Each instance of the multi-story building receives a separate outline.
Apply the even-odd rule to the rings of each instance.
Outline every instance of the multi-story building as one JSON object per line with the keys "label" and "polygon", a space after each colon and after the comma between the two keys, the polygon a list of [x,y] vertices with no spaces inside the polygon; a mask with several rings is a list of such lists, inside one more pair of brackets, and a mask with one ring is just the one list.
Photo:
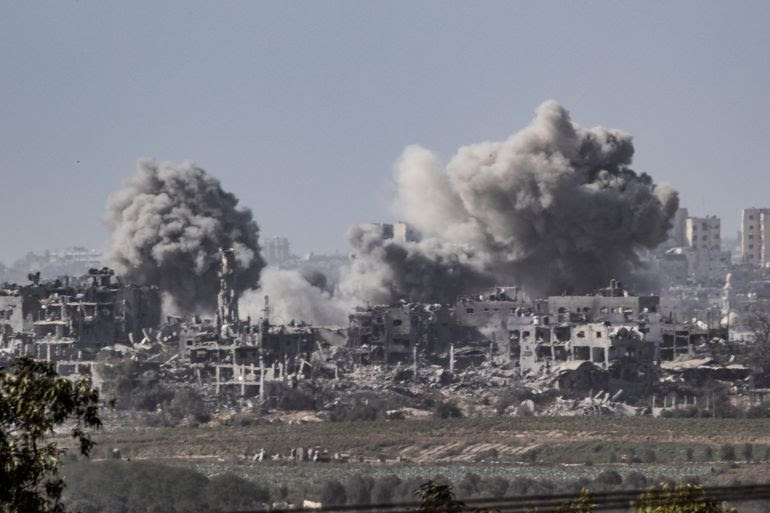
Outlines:
{"label": "multi-story building", "polygon": [[263,249],[264,257],[268,264],[277,265],[284,263],[291,258],[290,248],[290,244],[288,239],[284,237],[273,237],[271,238],[266,238],[263,242]]}
{"label": "multi-story building", "polygon": [[54,278],[65,275],[74,276],[79,276],[87,273],[89,269],[102,267],[102,252],[81,247],[71,247],[66,249],[47,250],[41,254],[29,253],[14,263],[12,270],[16,277],[25,276],[29,273],[40,272],[43,278]]}
{"label": "multi-story building", "polygon": [[372,227],[381,231],[382,240],[387,240],[391,239],[398,242],[414,242],[418,240],[419,236],[413,228],[407,224],[402,222],[398,222],[393,224],[385,223],[365,223],[360,226]]}
{"label": "multi-story building", "polygon": [[670,234],[671,244],[673,246],[684,246],[686,243],[687,219],[689,218],[689,214],[687,208],[679,208],[676,212],[672,224],[672,229]]}
{"label": "multi-story building", "polygon": [[770,265],[770,208],[748,208],[742,210],[741,217],[741,250],[743,262],[751,265],[764,267]]}
{"label": "multi-story building", "polygon": [[138,343],[145,337],[146,330],[157,327],[160,323],[161,299],[157,288],[125,285],[115,278],[112,269],[92,269],[80,281],[68,278],[40,282],[40,273],[30,274],[31,285],[7,285],[0,289],[0,341],[4,342],[21,337],[31,338],[35,345],[65,344],[80,350],[93,350],[116,343]]}
{"label": "multi-story building", "polygon": [[686,245],[696,250],[717,251],[721,250],[721,222],[719,217],[715,216],[709,216],[705,217],[687,217],[685,227]]}
{"label": "multi-story building", "polygon": [[686,245],[684,253],[687,258],[689,275],[693,277],[700,282],[722,282],[729,268],[731,256],[729,251],[721,251],[721,219],[716,216],[707,216],[705,217],[687,217],[685,224],[685,238]]}
{"label": "multi-story building", "polygon": [[397,223],[393,224],[393,239],[399,242],[410,242],[417,241],[419,237],[413,228],[407,224],[402,222]]}

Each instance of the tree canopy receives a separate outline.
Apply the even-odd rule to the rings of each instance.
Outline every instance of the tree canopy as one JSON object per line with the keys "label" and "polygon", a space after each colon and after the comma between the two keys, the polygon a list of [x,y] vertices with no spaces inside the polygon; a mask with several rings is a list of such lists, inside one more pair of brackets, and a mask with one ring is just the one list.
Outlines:
{"label": "tree canopy", "polygon": [[67,424],[72,437],[76,440],[80,454],[87,456],[95,443],[87,435],[87,430],[102,427],[98,416],[99,394],[92,386],[89,378],[85,377],[71,381],[58,375],[51,364],[23,357],[8,368],[0,368],[0,513],[31,512],[47,512],[58,513],[66,511],[60,500],[64,484],[58,473],[61,455],[65,452],[47,438],[58,427]]}

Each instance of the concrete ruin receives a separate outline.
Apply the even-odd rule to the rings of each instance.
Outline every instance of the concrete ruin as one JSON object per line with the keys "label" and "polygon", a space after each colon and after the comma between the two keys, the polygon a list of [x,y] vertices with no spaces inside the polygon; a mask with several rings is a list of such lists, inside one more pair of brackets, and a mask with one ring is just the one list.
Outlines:
{"label": "concrete ruin", "polygon": [[[475,401],[513,387],[523,387],[537,394],[555,390],[562,399],[541,411],[564,415],[570,404],[577,412],[643,412],[654,397],[691,397],[695,388],[711,382],[732,383],[733,390],[750,393],[751,368],[730,361],[732,348],[725,347],[726,330],[701,322],[687,322],[658,296],[632,294],[616,281],[588,295],[562,295],[533,300],[516,287],[502,286],[459,297],[452,305],[408,302],[354,308],[345,327],[329,328],[300,323],[272,324],[270,302],[267,296],[259,319],[240,318],[233,251],[221,249],[218,261],[219,290],[212,316],[162,317],[158,289],[124,284],[107,268],[93,269],[84,277],[43,281],[32,273],[28,285],[4,285],[0,291],[0,340],[4,359],[26,354],[52,362],[65,374],[94,373],[97,360],[129,358],[139,362],[150,380],[200,388],[217,401],[230,397],[258,398],[259,404],[277,406],[290,390],[319,387],[340,400],[351,390],[416,397],[431,390]],[[747,310],[770,295],[759,280],[753,279],[748,294],[739,282],[719,292],[726,303]],[[515,414],[536,409],[532,400],[511,410]]]}
{"label": "concrete ruin", "polygon": [[160,323],[161,300],[157,288],[123,285],[109,268],[92,269],[82,278],[63,277],[55,280],[41,281],[39,273],[30,274],[30,285],[5,284],[0,292],[0,344],[5,353],[33,355],[38,358],[58,363],[91,360],[100,349],[115,344],[135,344],[147,339],[149,331],[157,328]]}

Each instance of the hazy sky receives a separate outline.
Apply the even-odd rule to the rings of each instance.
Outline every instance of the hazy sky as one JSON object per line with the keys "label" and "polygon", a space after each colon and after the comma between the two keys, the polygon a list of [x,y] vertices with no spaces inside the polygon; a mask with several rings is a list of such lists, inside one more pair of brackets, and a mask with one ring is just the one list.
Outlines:
{"label": "hazy sky", "polygon": [[109,236],[102,222],[106,196],[134,171],[137,157],[176,161],[192,160],[215,175],[253,211],[265,235],[288,235],[296,252],[344,250],[343,232],[351,223],[391,219],[392,165],[406,145],[419,142],[448,160],[459,145],[486,140],[500,140],[529,122],[538,103],[552,97],[566,106],[580,125],[618,127],[635,135],[635,168],[675,186],[692,213],[722,215],[724,236],[734,235],[741,206],[770,206],[770,2],[583,2],[376,2],[160,2],[54,1],[45,3],[3,0],[0,12],[0,259],[8,263],[29,250],[79,245],[101,248]]}

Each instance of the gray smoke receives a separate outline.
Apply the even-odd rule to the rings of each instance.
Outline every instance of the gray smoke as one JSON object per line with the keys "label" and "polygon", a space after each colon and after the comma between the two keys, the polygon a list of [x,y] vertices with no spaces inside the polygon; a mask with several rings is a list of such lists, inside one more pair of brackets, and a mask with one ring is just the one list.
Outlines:
{"label": "gray smoke", "polygon": [[501,142],[485,142],[460,148],[444,169],[435,154],[418,146],[407,147],[396,166],[397,212],[424,236],[418,244],[385,240],[362,229],[351,230],[349,238],[358,258],[340,286],[347,292],[365,301],[386,302],[405,297],[435,301],[480,288],[485,283],[520,284],[533,296],[570,291],[583,294],[607,283],[610,278],[630,279],[639,266],[638,250],[655,247],[665,240],[678,204],[678,194],[668,186],[655,184],[650,176],[630,169],[634,149],[631,136],[619,130],[598,127],[587,129],[572,123],[568,111],[552,100],[539,106],[532,124]]}
{"label": "gray smoke", "polygon": [[113,235],[107,257],[109,264],[128,280],[141,285],[157,285],[180,313],[210,312],[214,310],[219,284],[217,274],[220,248],[233,248],[236,262],[235,279],[236,293],[257,286],[264,263],[259,252],[258,227],[248,209],[238,207],[238,199],[232,194],[223,190],[218,180],[190,162],[179,165],[171,163],[156,164],[147,160],[139,160],[135,175],[108,199],[106,218]]}
{"label": "gray smoke", "polygon": [[347,314],[353,305],[333,296],[331,292],[324,289],[325,279],[321,280],[322,274],[315,272],[311,273],[294,270],[283,270],[273,267],[266,267],[262,273],[259,289],[246,291],[240,298],[240,310],[242,314],[251,316],[253,320],[261,317],[265,296],[269,296],[271,311],[271,322],[280,323],[288,323],[292,321],[302,321],[316,325],[343,325],[347,323]]}
{"label": "gray smoke", "polygon": [[495,280],[483,273],[473,252],[456,246],[449,246],[437,239],[428,239],[418,243],[384,239],[381,227],[374,225],[359,225],[351,228],[346,236],[355,256],[340,284],[340,291],[343,297],[356,298],[351,302],[364,303],[388,303],[398,299],[425,302],[453,302],[458,293],[492,285]]}

